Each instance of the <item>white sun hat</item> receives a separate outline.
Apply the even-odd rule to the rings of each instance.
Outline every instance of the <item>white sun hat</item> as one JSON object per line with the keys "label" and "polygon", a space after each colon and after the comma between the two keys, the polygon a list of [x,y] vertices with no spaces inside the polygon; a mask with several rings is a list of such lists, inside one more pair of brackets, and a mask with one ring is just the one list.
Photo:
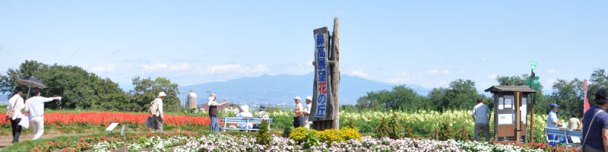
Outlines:
{"label": "white sun hat", "polygon": [[159,92],[158,97],[166,97],[167,96],[165,92]]}
{"label": "white sun hat", "polygon": [[302,99],[298,96],[297,96],[293,99],[297,100],[301,100]]}
{"label": "white sun hat", "polygon": [[310,96],[306,96],[306,98],[304,99],[308,100],[312,100],[312,97]]}

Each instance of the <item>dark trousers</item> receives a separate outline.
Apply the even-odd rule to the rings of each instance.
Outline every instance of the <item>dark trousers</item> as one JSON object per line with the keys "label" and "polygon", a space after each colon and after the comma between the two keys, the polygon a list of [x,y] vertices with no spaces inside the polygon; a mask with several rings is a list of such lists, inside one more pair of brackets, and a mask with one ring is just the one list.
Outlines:
{"label": "dark trousers", "polygon": [[160,116],[153,115],[154,125],[153,129],[154,131],[158,131],[163,132],[164,128],[163,130],[163,121]]}
{"label": "dark trousers", "polygon": [[15,143],[19,142],[19,138],[22,131],[22,126],[18,125],[18,124],[21,120],[21,118],[16,118],[15,120],[11,120],[12,134],[13,138],[12,142]]}
{"label": "dark trousers", "polygon": [[293,121],[294,128],[302,127],[303,125],[303,117],[299,116],[301,117],[294,117],[294,123]]}

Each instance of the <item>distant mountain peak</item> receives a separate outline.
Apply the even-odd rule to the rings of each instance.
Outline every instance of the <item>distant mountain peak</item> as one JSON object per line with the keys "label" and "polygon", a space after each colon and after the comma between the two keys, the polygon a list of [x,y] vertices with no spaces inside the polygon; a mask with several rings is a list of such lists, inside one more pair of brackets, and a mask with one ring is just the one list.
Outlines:
{"label": "distant mountain peak", "polygon": [[[313,73],[309,73],[302,75],[270,75],[266,74],[256,77],[248,77],[219,82],[212,82],[200,84],[179,87],[180,93],[180,98],[183,102],[187,93],[191,90],[198,94],[198,102],[202,103],[206,102],[206,91],[210,89],[213,92],[217,94],[220,99],[227,99],[234,103],[241,104],[278,104],[291,103],[294,96],[307,96],[313,94],[312,90],[314,77]],[[340,86],[340,100],[341,104],[355,104],[358,98],[367,94],[367,92],[383,90],[390,90],[394,85],[382,82],[375,81],[353,76],[346,75],[342,75]],[[430,89],[414,85],[407,85],[422,95],[426,95]]]}

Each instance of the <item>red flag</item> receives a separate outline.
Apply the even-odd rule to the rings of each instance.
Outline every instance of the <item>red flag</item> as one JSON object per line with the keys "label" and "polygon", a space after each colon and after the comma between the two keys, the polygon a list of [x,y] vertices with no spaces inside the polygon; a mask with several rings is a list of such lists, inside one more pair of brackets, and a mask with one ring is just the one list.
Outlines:
{"label": "red flag", "polygon": [[586,112],[590,107],[590,106],[587,96],[588,87],[587,86],[588,84],[586,79],[585,79],[583,84],[584,100],[584,112]]}

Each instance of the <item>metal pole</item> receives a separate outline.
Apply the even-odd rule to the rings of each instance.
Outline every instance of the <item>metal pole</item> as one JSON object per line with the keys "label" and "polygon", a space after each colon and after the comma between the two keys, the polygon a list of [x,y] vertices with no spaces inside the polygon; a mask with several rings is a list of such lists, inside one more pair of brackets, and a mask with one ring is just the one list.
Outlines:
{"label": "metal pole", "polygon": [[[534,142],[534,118],[535,108],[534,110],[535,104],[535,96],[536,92],[535,92],[531,94],[531,107],[530,124],[530,142]],[[536,91],[535,88],[534,82],[535,76],[535,74],[533,70],[531,70],[531,83],[532,89]]]}

